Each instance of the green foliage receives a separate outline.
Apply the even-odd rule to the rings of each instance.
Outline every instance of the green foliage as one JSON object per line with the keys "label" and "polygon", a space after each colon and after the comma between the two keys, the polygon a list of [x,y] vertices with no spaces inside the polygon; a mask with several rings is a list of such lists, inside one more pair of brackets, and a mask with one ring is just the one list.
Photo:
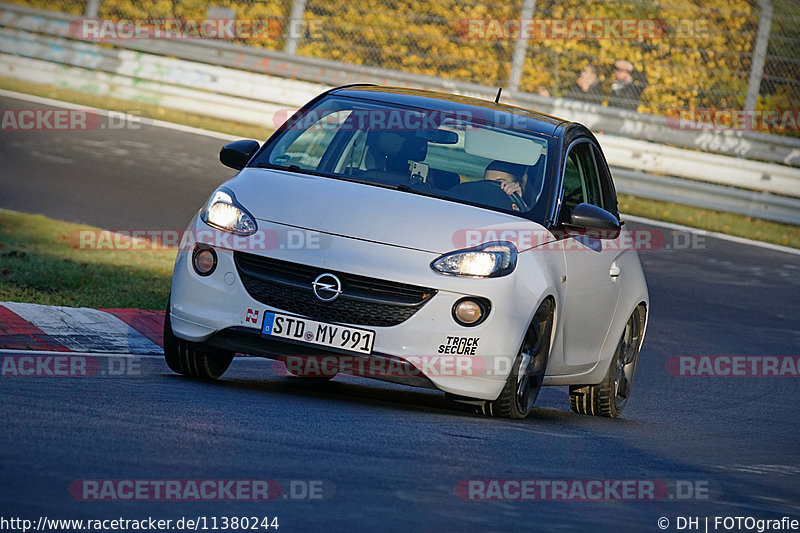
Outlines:
{"label": "green foliage", "polygon": [[[520,90],[535,93],[540,86],[554,96],[565,96],[575,83],[578,72],[589,61],[599,66],[605,93],[611,88],[615,58],[629,59],[646,76],[648,84],[641,97],[638,111],[660,114],[677,114],[680,109],[741,108],[744,104],[760,15],[754,1],[746,0],[650,0],[590,2],[583,0],[536,0],[534,20],[601,21],[650,21],[663,31],[654,35],[641,34],[632,38],[552,38],[535,34],[528,44]],[[360,3],[349,0],[308,0],[298,54],[488,85],[507,85],[516,36],[476,33],[474,24],[500,23],[520,17],[523,0],[492,2],[485,0],[368,0]],[[800,105],[800,66],[795,53],[800,45],[800,7],[788,0],[772,0],[775,7],[760,108],[797,109]],[[274,19],[278,28],[288,29],[292,0],[180,0],[101,0],[100,16],[114,18],[206,18],[210,5],[230,9],[238,19]],[[80,14],[85,0],[26,0],[32,5]],[[266,38],[240,40],[245,45],[282,50],[286,37],[279,32]]]}

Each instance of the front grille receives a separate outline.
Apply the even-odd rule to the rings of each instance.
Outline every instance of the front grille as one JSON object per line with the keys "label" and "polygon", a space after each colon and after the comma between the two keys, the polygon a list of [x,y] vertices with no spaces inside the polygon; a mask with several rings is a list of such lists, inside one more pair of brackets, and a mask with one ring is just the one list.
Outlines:
{"label": "front grille", "polygon": [[[316,320],[338,322],[358,325],[384,327],[398,325],[416,313],[437,291],[433,289],[324,269],[242,252],[234,252],[234,258],[239,275],[247,292],[255,299],[266,305]],[[312,289],[312,283],[321,273],[331,273],[336,275],[342,283],[342,292],[334,302],[323,302],[316,298]]]}

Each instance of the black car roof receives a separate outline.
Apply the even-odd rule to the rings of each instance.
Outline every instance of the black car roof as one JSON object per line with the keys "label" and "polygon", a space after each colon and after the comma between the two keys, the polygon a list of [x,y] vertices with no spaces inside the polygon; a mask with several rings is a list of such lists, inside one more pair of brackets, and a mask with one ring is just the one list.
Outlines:
{"label": "black car roof", "polygon": [[532,122],[530,129],[547,135],[555,136],[558,125],[571,122],[566,120],[518,107],[472,97],[419,89],[370,85],[349,85],[330,90],[327,94],[332,94],[340,96],[361,98],[427,109],[432,109],[450,112],[470,110],[477,116],[488,111],[492,112],[517,115],[525,118]]}

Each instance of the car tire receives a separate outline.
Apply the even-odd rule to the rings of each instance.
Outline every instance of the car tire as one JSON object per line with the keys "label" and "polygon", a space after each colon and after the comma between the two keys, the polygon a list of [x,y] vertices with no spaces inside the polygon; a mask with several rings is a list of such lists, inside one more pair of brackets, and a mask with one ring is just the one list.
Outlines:
{"label": "car tire", "polygon": [[225,372],[230,365],[234,356],[233,352],[210,350],[201,347],[194,343],[176,337],[172,331],[170,315],[170,303],[168,302],[165,314],[163,340],[165,361],[170,369],[176,373],[192,377],[207,379],[217,379]]}
{"label": "car tire", "polygon": [[484,414],[500,418],[523,419],[530,413],[541,389],[545,374],[551,345],[551,340],[554,316],[554,302],[548,298],[541,305],[537,311],[527,331],[501,394],[496,400],[484,403],[481,410]]}
{"label": "car tire", "polygon": [[628,320],[606,374],[602,382],[596,385],[570,386],[569,391],[569,400],[572,411],[581,414],[614,418],[618,417],[626,405],[631,392],[637,364],[642,337],[644,331],[645,311],[644,306],[638,306]]}

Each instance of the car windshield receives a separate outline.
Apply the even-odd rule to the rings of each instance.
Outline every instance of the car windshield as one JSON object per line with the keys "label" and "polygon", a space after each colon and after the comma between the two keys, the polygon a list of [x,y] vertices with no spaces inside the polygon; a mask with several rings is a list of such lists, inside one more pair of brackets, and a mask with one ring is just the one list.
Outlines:
{"label": "car windshield", "polygon": [[507,113],[493,114],[494,121],[470,111],[457,112],[415,108],[350,97],[329,96],[289,121],[249,166],[284,169],[394,188],[512,213],[517,213],[541,222],[546,208],[548,153],[549,137],[518,127],[527,124],[527,118]]}

